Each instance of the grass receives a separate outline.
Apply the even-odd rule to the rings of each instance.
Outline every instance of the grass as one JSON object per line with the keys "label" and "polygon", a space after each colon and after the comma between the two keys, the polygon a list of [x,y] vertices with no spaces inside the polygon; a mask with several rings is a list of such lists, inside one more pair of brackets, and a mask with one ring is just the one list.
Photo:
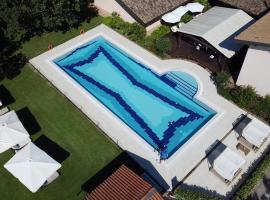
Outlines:
{"label": "grass", "polygon": [[[41,200],[76,199],[84,199],[85,193],[81,191],[81,186],[96,173],[100,170],[121,153],[121,150],[101,133],[74,105],[63,96],[46,80],[28,64],[22,70],[21,74],[12,80],[5,80],[1,82],[11,93],[16,100],[9,108],[17,110],[27,107],[35,117],[42,130],[32,136],[32,140],[35,140],[42,135],[46,136],[71,154],[63,163],[60,170],[61,176],[47,187],[41,189],[36,193],[32,193],[14,177],[4,169],[3,165],[11,158],[14,152],[10,150],[0,155],[0,175],[1,179],[0,183],[1,199],[7,199],[12,200],[23,199],[32,200],[37,199]],[[77,29],[69,32],[65,33],[50,33],[40,37],[36,37],[25,43],[21,51],[29,57],[32,57],[46,50],[48,42],[52,42],[55,46],[79,34]],[[83,24],[86,30],[96,25],[100,22],[100,17],[96,17],[88,24]]]}
{"label": "grass", "polygon": [[19,52],[20,52],[29,58],[35,57],[36,56],[48,50],[48,45],[51,44],[55,47],[56,46],[69,40],[74,37],[79,35],[80,34],[80,30],[83,29],[87,31],[98,25],[102,23],[103,18],[99,16],[93,18],[88,22],[86,22],[82,23],[80,27],[78,29],[72,28],[70,31],[66,32],[52,32],[44,34],[40,36],[36,36],[32,38],[28,41],[23,44],[22,47]]}

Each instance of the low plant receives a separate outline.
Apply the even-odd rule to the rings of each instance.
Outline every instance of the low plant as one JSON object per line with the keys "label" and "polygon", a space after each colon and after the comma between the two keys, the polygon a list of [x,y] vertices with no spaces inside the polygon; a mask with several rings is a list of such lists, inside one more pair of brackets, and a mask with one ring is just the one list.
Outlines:
{"label": "low plant", "polygon": [[262,161],[256,168],[249,176],[247,180],[243,183],[236,193],[233,198],[235,200],[245,200],[250,198],[252,193],[259,182],[262,180],[269,169],[270,167],[270,157],[269,152],[262,160]]}
{"label": "low plant", "polygon": [[156,39],[155,46],[156,44],[156,50],[159,55],[163,55],[170,50],[171,46],[171,44],[170,39],[165,37],[161,37],[161,38]]}
{"label": "low plant", "polygon": [[121,34],[127,37],[131,40],[139,44],[145,48],[155,53],[160,56],[162,56],[167,52],[171,45],[169,39],[165,39],[165,35],[170,31],[169,27],[164,25],[161,26],[151,33],[151,35],[147,36],[146,35],[146,29],[142,26],[137,23],[129,23],[124,21],[120,16],[120,15],[114,12],[112,16],[106,17],[104,18],[103,23],[108,26],[115,30]]}
{"label": "low plant", "polygon": [[210,4],[209,0],[198,0],[196,1],[205,6],[204,11],[206,11],[210,9],[211,8],[211,4]]}
{"label": "low plant", "polygon": [[123,35],[127,37],[133,41],[138,42],[143,38],[146,36],[146,32],[145,28],[137,23],[129,23],[123,20],[120,16],[120,15],[114,12],[113,14],[112,12],[112,16],[106,17],[103,19],[103,23]]}
{"label": "low plant", "polygon": [[181,22],[186,23],[187,23],[193,19],[193,16],[191,14],[187,13],[181,17]]}
{"label": "low plant", "polygon": [[180,188],[178,188],[175,192],[175,196],[177,200],[218,200],[218,198],[210,196],[207,195],[200,192],[197,192],[193,191]]}

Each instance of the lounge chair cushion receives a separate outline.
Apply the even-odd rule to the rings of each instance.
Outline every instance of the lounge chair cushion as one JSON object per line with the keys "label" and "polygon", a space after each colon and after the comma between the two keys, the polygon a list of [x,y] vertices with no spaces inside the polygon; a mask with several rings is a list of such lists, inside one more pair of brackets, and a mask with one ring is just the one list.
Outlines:
{"label": "lounge chair cushion", "polygon": [[219,174],[225,179],[229,181],[232,181],[237,171],[244,165],[245,161],[242,157],[227,147],[219,156],[215,159],[213,167],[215,171]]}
{"label": "lounge chair cushion", "polygon": [[270,131],[270,128],[267,126],[261,123],[255,122],[251,122],[243,131],[242,136],[249,142],[257,147],[260,147],[264,141],[269,135]]}

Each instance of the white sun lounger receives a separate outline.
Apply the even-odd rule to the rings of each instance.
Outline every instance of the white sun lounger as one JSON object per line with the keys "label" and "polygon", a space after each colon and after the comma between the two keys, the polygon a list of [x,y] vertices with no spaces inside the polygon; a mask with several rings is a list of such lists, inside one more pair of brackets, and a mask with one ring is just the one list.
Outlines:
{"label": "white sun lounger", "polygon": [[258,120],[253,119],[243,130],[242,136],[250,143],[256,147],[259,148],[264,142],[268,137],[270,133],[270,127],[266,125]]}
{"label": "white sun lounger", "polygon": [[228,182],[231,182],[240,170],[245,163],[246,162],[244,158],[233,151],[230,148],[226,147],[214,161],[213,165],[213,169],[222,177]]}

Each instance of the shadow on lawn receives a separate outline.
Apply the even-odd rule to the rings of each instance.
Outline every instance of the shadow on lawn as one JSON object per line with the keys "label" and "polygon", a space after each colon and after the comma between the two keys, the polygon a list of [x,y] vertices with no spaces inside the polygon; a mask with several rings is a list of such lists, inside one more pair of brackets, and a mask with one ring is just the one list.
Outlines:
{"label": "shadow on lawn", "polygon": [[41,135],[34,143],[41,149],[47,153],[50,156],[57,161],[57,162],[62,163],[70,156],[70,153],[61,147],[56,143],[44,135]]}
{"label": "shadow on lawn", "polygon": [[[93,190],[105,180],[122,165],[124,164],[125,165],[134,172],[140,176],[143,176],[143,174],[147,174],[151,179],[152,183],[154,180],[155,184],[157,184],[152,177],[141,168],[130,155],[129,156],[127,152],[122,152],[120,155],[113,160],[106,166],[98,172],[92,177],[84,183],[82,184],[81,189],[82,190],[86,192],[90,192]],[[150,162],[144,159],[137,156],[135,159],[138,161],[138,159],[143,159],[140,161],[146,162],[152,166],[152,171],[158,173],[153,167]],[[158,177],[162,177],[159,174]],[[136,155],[132,155],[132,157],[134,156]],[[161,187],[160,184],[159,187]]]}
{"label": "shadow on lawn", "polygon": [[4,85],[0,85],[0,100],[2,101],[3,105],[4,106],[8,106],[10,104],[14,103],[15,101],[14,97],[13,97],[9,91]]}
{"label": "shadow on lawn", "polygon": [[41,128],[38,123],[34,116],[29,109],[30,108],[25,107],[16,112],[20,120],[25,128],[28,132],[30,136],[31,136],[35,134],[41,130]]}

